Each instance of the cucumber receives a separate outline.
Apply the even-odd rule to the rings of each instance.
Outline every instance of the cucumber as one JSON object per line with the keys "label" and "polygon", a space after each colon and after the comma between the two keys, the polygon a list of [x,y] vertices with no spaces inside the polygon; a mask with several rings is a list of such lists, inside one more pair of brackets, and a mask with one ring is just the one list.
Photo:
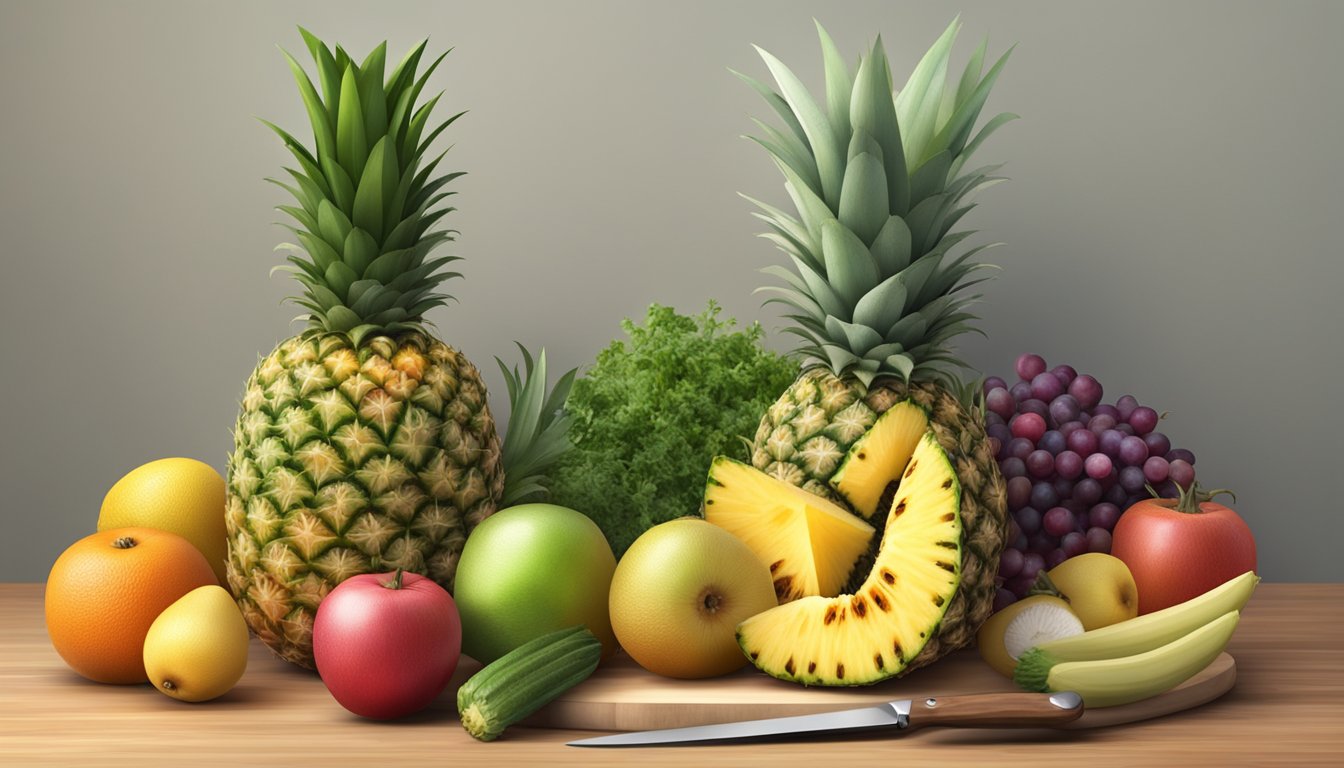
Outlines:
{"label": "cucumber", "polygon": [[493,741],[509,726],[526,717],[590,676],[599,662],[602,650],[601,642],[584,626],[576,626],[542,635],[514,649],[477,672],[457,692],[457,705],[463,726],[472,737],[483,741]]}

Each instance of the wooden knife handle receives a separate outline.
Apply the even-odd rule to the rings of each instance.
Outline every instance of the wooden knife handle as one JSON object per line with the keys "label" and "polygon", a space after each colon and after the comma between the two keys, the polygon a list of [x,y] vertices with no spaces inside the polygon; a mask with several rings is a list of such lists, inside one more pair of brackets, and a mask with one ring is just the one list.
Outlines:
{"label": "wooden knife handle", "polygon": [[1078,719],[1083,714],[1083,705],[1080,697],[1073,693],[991,693],[940,697],[911,701],[909,728],[932,726],[975,727],[1057,727]]}

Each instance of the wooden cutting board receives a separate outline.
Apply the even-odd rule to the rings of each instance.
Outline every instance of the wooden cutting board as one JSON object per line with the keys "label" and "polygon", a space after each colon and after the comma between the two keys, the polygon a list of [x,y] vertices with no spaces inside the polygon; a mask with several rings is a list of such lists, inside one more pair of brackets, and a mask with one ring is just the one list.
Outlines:
{"label": "wooden cutting board", "polygon": [[[1018,690],[1011,682],[994,671],[971,649],[955,653],[906,677],[863,688],[809,688],[768,677],[749,667],[729,676],[698,681],[666,679],[645,671],[622,653],[604,663],[592,677],[561,696],[527,720],[525,724],[536,727],[609,731],[636,731],[798,715],[861,707],[898,699]],[[1087,710],[1071,728],[1095,728],[1149,719],[1196,707],[1227,693],[1236,681],[1235,659],[1224,652],[1204,670],[1178,687],[1157,696],[1128,705]],[[453,706],[456,687],[480,667],[466,658],[448,691],[438,699],[438,706]]]}

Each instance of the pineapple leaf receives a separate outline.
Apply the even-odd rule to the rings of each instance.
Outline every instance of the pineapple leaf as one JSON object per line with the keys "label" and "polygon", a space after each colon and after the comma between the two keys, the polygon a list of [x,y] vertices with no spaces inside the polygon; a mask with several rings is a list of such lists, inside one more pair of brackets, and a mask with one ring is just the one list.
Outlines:
{"label": "pineapple leaf", "polygon": [[[766,85],[746,74],[730,69],[729,71],[743,81],[760,95],[782,119],[799,142],[810,154],[812,149],[810,141],[798,118],[785,100]],[[819,196],[821,192],[819,185],[815,191]]]}
{"label": "pineapple leaf", "polygon": [[968,60],[955,92],[951,92],[951,98],[944,101],[944,107],[950,109],[939,113],[939,124],[944,126],[955,111],[968,100],[980,81],[988,42],[987,37],[979,45]]}
{"label": "pineapple leaf", "polygon": [[287,148],[302,160],[306,160],[305,171],[310,166],[316,166],[316,160],[310,152],[296,139],[286,131],[270,121],[260,118],[257,119],[269,128],[279,136],[285,144]]}
{"label": "pineapple leaf", "polygon": [[888,188],[889,213],[903,216],[909,205],[909,184],[901,133],[892,96],[889,66],[879,37],[874,46],[870,56],[860,62],[850,106],[850,122],[855,132],[862,131],[874,138],[881,148]]}
{"label": "pineapple leaf", "polygon": [[281,51],[289,64],[297,84],[314,132],[317,152],[319,156],[332,150],[335,144],[335,136],[331,121],[327,111],[308,76],[296,60],[282,47]]}
{"label": "pineapple leaf", "polygon": [[872,243],[888,218],[888,191],[885,174],[881,161],[872,154],[864,152],[850,160],[846,170],[840,198],[838,221],[855,233],[864,244]]}
{"label": "pineapple leaf", "polygon": [[323,154],[321,158],[321,167],[332,191],[332,199],[340,209],[348,214],[353,208],[355,190],[349,174],[343,169],[333,155]]}
{"label": "pineapple leaf", "polygon": [[828,316],[825,321],[825,326],[830,338],[844,340],[847,348],[858,356],[863,356],[866,352],[883,343],[883,336],[870,327],[842,321],[832,316]]}
{"label": "pineapple leaf", "polygon": [[535,361],[526,348],[518,344],[524,359],[524,367],[510,369],[501,359],[495,358],[505,379],[510,399],[510,416],[501,454],[505,475],[505,487],[500,506],[510,506],[538,496],[544,497],[549,488],[548,474],[555,463],[572,448],[569,432],[572,419],[563,409],[578,370],[572,369],[561,375],[551,390],[546,392],[547,372],[545,349],[541,350]]}
{"label": "pineapple leaf", "polygon": [[822,49],[826,84],[827,110],[833,130],[840,140],[847,141],[851,130],[849,110],[849,105],[853,84],[852,77],[847,65],[833,40],[820,23],[814,19]]}
{"label": "pineapple leaf", "polygon": [[829,315],[846,318],[850,317],[848,306],[836,292],[826,278],[800,258],[791,255],[798,272],[808,287],[807,294],[813,298],[825,311]]}
{"label": "pineapple leaf", "polygon": [[820,181],[816,174],[816,167],[811,155],[794,144],[784,140],[789,137],[770,126],[757,122],[758,126],[771,138],[765,139],[748,135],[745,138],[756,143],[767,151],[773,158],[789,166],[807,185],[815,194],[820,194]]}
{"label": "pineapple leaf", "polygon": [[325,240],[334,247],[339,244],[343,249],[347,237],[352,228],[352,224],[342,211],[335,207],[329,201],[325,200],[320,203],[317,220],[318,226],[318,234]]}
{"label": "pineapple leaf", "polygon": [[358,279],[358,274],[343,262],[334,262],[325,271],[324,278],[327,286],[338,297],[347,296],[350,288],[354,281]]}
{"label": "pineapple leaf", "polygon": [[889,217],[873,241],[870,250],[878,264],[881,274],[884,278],[895,275],[909,265],[912,253],[911,232],[904,219],[894,215]]}
{"label": "pineapple leaf", "polygon": [[275,208],[286,213],[292,217],[307,229],[311,231],[317,229],[316,220],[303,209],[297,207],[285,205],[280,205]]}
{"label": "pineapple leaf", "polygon": [[383,233],[385,200],[394,193],[397,180],[398,167],[394,148],[389,158],[388,151],[391,146],[385,136],[378,140],[370,152],[356,191],[352,214],[352,223],[371,234],[374,240],[381,240]]}
{"label": "pineapple leaf", "polygon": [[866,326],[884,334],[900,319],[907,302],[907,290],[899,275],[892,275],[872,289],[859,300],[854,309],[854,322]]}
{"label": "pineapple leaf", "polygon": [[421,141],[416,151],[416,155],[423,155],[438,136],[458,119],[467,113],[465,109],[447,118],[441,123],[426,137]]}
{"label": "pineapple leaf", "polygon": [[343,305],[337,305],[327,310],[326,316],[327,330],[334,332],[347,332],[361,324],[361,318],[348,308]]}
{"label": "pineapple leaf", "polygon": [[964,148],[960,153],[960,157],[968,157],[975,153],[981,144],[1000,127],[1005,124],[1020,117],[1014,113],[1000,113],[985,124],[976,135]]}
{"label": "pineapple leaf", "polygon": [[375,280],[383,285],[389,283],[399,274],[405,271],[409,265],[409,253],[404,249],[387,251],[376,257],[363,272],[363,278]]}
{"label": "pineapple leaf", "polygon": [[910,179],[910,201],[912,208],[918,205],[923,201],[945,189],[952,160],[952,155],[945,151],[932,156],[915,170]]}
{"label": "pineapple leaf", "polygon": [[907,349],[912,349],[923,338],[928,326],[928,322],[920,313],[912,313],[904,316],[898,321],[885,333],[884,338],[887,342],[900,344]]}
{"label": "pineapple leaf", "polygon": [[332,53],[324,43],[300,25],[299,31],[307,46],[318,70],[319,79],[321,83],[329,119],[334,126],[337,115],[336,110],[338,102],[341,70],[337,65]]}
{"label": "pineapple leaf", "polygon": [[386,58],[387,43],[383,41],[374,48],[358,68],[358,88],[364,121],[365,135],[369,137],[384,136],[388,131],[387,99],[383,90],[383,80]]}
{"label": "pineapple leaf", "polygon": [[776,160],[776,164],[787,179],[785,189],[800,214],[801,220],[806,227],[813,242],[820,242],[822,228],[826,222],[836,220],[833,211],[787,166]]}
{"label": "pineapple leaf", "polygon": [[420,138],[432,112],[438,101],[444,95],[441,91],[415,111],[408,125],[407,132],[403,140],[404,144],[407,148],[415,148],[419,146]]}
{"label": "pineapple leaf", "polygon": [[931,144],[936,128],[935,122],[945,81],[950,50],[960,27],[960,21],[957,17],[952,22],[915,67],[905,86],[895,98],[898,121],[904,130],[906,159],[907,165],[917,167],[936,151]]}
{"label": "pineapple leaf", "polygon": [[363,170],[368,156],[368,146],[358,87],[358,78],[353,64],[347,66],[342,78],[336,130],[336,158],[350,178],[358,178]]}
{"label": "pineapple leaf", "polygon": [[943,148],[955,155],[960,154],[965,145],[993,86],[1012,52],[1013,48],[1009,48],[997,61],[969,97],[964,104],[960,105],[950,120],[933,140],[933,146]]}
{"label": "pineapple leaf", "polygon": [[347,265],[355,275],[355,279],[359,279],[378,254],[378,247],[376,242],[370,234],[361,228],[355,227],[350,229],[343,243],[343,263]]}
{"label": "pineapple leaf", "polygon": [[384,89],[387,95],[387,101],[389,108],[393,107],[400,99],[410,83],[414,82],[415,71],[428,43],[428,38],[422,40],[408,52],[387,79]]}
{"label": "pineapple leaf", "polygon": [[315,266],[324,272],[330,264],[341,260],[340,254],[328,243],[321,237],[314,232],[303,232],[295,230],[296,235],[302,244],[304,248],[313,259]]}
{"label": "pineapple leaf", "polygon": [[833,285],[847,307],[852,307],[867,292],[868,288],[879,281],[877,264],[866,246],[856,235],[837,221],[831,220],[822,227],[822,253],[826,270],[826,280]]}
{"label": "pineapple leaf", "polygon": [[840,143],[827,118],[814,101],[804,85],[786,65],[764,49],[756,47],[757,52],[765,62],[780,87],[781,94],[796,115],[808,138],[815,157],[822,188],[822,197],[833,211],[838,207],[840,190],[844,172],[843,149],[847,142]]}

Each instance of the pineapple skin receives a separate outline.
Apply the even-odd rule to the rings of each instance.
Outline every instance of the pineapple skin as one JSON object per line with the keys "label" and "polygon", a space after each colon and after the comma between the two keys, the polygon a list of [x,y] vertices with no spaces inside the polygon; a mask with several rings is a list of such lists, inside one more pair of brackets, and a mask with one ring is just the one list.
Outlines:
{"label": "pineapple skin", "polygon": [[[849,449],[887,409],[908,398],[928,412],[931,431],[950,458],[961,486],[962,548],[961,585],[949,605],[937,633],[901,673],[918,668],[970,643],[992,611],[1000,556],[1007,536],[1006,486],[986,436],[982,414],[964,407],[952,392],[937,382],[929,381],[907,384],[894,376],[879,377],[867,389],[856,379],[839,377],[823,366],[807,369],[764,414],[752,444],[753,467],[846,506],[828,483]],[[846,593],[852,592],[866,577],[874,562],[872,551],[855,564]],[[881,529],[885,520],[873,520],[874,526]]]}
{"label": "pineapple skin", "polygon": [[499,439],[479,371],[459,352],[420,331],[365,339],[356,347],[345,335],[309,332],[282,342],[260,362],[247,382],[227,470],[228,583],[250,628],[278,657],[312,670],[312,627],[319,601],[337,584],[357,574],[403,569],[425,575],[451,592],[460,552],[471,530],[496,510],[505,486]]}

